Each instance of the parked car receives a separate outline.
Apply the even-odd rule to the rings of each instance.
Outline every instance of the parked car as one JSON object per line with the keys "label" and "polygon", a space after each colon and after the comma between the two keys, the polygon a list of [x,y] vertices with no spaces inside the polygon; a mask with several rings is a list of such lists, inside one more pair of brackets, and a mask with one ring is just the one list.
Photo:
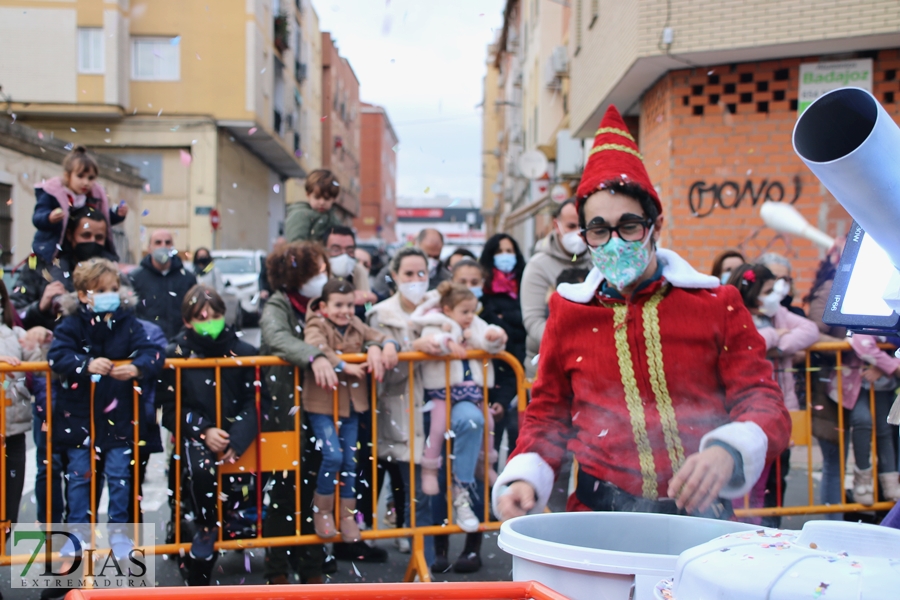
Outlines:
{"label": "parked car", "polygon": [[225,288],[234,292],[240,303],[240,323],[244,326],[254,326],[258,321],[260,314],[260,302],[259,277],[263,262],[266,256],[265,252],[258,250],[213,250],[211,253],[215,266],[225,281]]}

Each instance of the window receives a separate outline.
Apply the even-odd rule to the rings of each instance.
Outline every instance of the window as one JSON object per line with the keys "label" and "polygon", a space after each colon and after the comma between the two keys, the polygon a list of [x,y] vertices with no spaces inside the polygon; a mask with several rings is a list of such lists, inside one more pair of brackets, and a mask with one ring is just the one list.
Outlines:
{"label": "window", "polygon": [[80,28],[78,31],[78,72],[82,74],[103,74],[105,69],[104,50],[104,41],[103,30],[98,28]]}
{"label": "window", "polygon": [[180,37],[172,38],[133,38],[132,43],[132,79],[137,80],[166,81],[178,81],[180,77]]}
{"label": "window", "polygon": [[161,154],[116,154],[115,158],[139,169],[140,175],[146,182],[143,192],[151,194],[161,194],[163,190],[163,158]]}

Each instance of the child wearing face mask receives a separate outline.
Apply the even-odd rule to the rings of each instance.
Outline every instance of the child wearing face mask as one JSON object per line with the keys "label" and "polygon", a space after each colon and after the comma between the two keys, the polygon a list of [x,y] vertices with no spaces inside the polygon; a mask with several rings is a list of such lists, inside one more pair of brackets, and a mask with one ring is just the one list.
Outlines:
{"label": "child wearing face mask", "polygon": [[[439,494],[438,473],[442,462],[441,457],[448,428],[446,417],[447,387],[450,391],[451,413],[455,458],[452,465],[454,483],[453,500],[456,522],[465,532],[477,531],[479,520],[472,510],[468,488],[474,484],[478,457],[482,444],[484,421],[481,405],[484,399],[484,386],[493,387],[493,366],[487,361],[487,383],[484,379],[483,360],[465,360],[467,350],[474,349],[495,353],[503,350],[506,339],[503,329],[486,323],[476,315],[478,302],[474,294],[465,286],[449,282],[442,282],[426,301],[415,309],[411,321],[421,329],[420,338],[430,337],[441,347],[443,355],[450,355],[457,359],[450,362],[450,382],[446,378],[446,367],[444,361],[428,361],[421,364],[426,406],[430,406],[430,429],[422,461],[422,491],[429,496]],[[472,418],[464,417],[464,410],[454,410],[462,403],[472,406]],[[488,429],[493,432],[493,420],[489,411],[488,416]]]}
{"label": "child wearing face mask", "polygon": [[[339,482],[340,510],[339,528],[343,542],[356,542],[361,538],[357,521],[355,476],[357,472],[356,455],[360,414],[369,409],[367,372],[372,374],[376,381],[382,381],[386,369],[393,369],[397,363],[398,342],[389,339],[382,333],[366,325],[355,314],[355,287],[345,280],[331,279],[322,289],[321,296],[312,300],[307,311],[305,342],[319,349],[332,365],[339,383],[335,388],[317,386],[313,373],[307,369],[303,387],[302,406],[307,415],[316,440],[316,446],[323,454],[317,478],[313,506],[313,520],[317,536],[327,539],[338,535],[333,521],[335,487]],[[367,360],[362,364],[345,363],[342,355],[366,352]],[[338,394],[338,423],[334,421],[334,389]]]}
{"label": "child wearing face mask", "polygon": [[63,243],[70,212],[85,206],[91,206],[102,213],[110,226],[123,222],[128,212],[128,205],[123,201],[111,208],[105,190],[96,180],[99,174],[99,165],[83,146],[75,146],[63,160],[63,175],[43,182],[35,190],[37,198],[32,220],[37,230],[33,239],[32,248],[33,253],[50,264]]}
{"label": "child wearing face mask", "polygon": [[[153,343],[132,310],[137,299],[121,286],[119,271],[113,263],[104,259],[90,259],[79,264],[72,276],[75,293],[64,297],[61,303],[65,316],[57,325],[47,359],[56,377],[53,386],[53,451],[66,466],[66,499],[67,523],[83,525],[75,533],[83,540],[88,538],[91,507],[91,479],[93,475],[92,448],[101,455],[104,475],[108,486],[110,531],[106,538],[117,557],[126,557],[133,546],[129,529],[120,524],[135,522],[128,510],[134,459],[138,454],[137,442],[134,438],[134,390],[135,380],[156,377],[164,363],[164,348]],[[68,542],[63,552],[72,550]]]}
{"label": "child wearing face mask", "polygon": [[[217,381],[214,368],[184,369],[181,374],[181,441],[184,453],[183,464],[187,466],[189,474],[184,484],[193,501],[196,529],[189,554],[190,563],[188,585],[208,585],[216,556],[213,546],[218,537],[217,482],[217,466],[220,462],[237,460],[255,440],[257,433],[256,384],[255,368],[223,368]],[[186,294],[181,307],[184,328],[166,349],[166,357],[172,359],[233,357],[258,355],[258,349],[238,338],[233,328],[224,324],[225,303],[213,287],[200,284],[192,287]],[[165,369],[157,386],[158,401],[163,410],[163,426],[174,433],[179,416],[176,412],[176,372],[172,369]],[[266,402],[269,395],[261,390],[261,402]],[[222,402],[217,402],[217,389]]]}
{"label": "child wearing face mask", "polygon": [[[775,377],[783,393],[786,407],[793,412],[800,409],[795,390],[793,358],[796,353],[802,352],[818,341],[819,331],[815,323],[788,310],[781,302],[791,289],[784,280],[777,280],[769,269],[761,265],[745,265],[733,270],[728,284],[738,288],[759,332],[766,344],[767,356],[773,363]],[[769,472],[772,467],[768,464],[750,494],[750,506],[754,508],[763,506]],[[761,519],[752,517],[750,521],[759,524]]]}

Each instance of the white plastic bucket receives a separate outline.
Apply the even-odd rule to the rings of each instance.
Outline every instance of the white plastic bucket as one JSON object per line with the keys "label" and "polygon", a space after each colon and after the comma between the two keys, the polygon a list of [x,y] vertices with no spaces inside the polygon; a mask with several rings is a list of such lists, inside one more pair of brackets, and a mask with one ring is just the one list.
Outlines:
{"label": "white plastic bucket", "polygon": [[535,580],[574,600],[653,600],[655,586],[661,579],[673,577],[678,557],[683,551],[729,533],[758,528],[744,523],[669,515],[615,512],[579,512],[530,515],[503,522],[498,542],[500,547],[513,556],[513,581]]}

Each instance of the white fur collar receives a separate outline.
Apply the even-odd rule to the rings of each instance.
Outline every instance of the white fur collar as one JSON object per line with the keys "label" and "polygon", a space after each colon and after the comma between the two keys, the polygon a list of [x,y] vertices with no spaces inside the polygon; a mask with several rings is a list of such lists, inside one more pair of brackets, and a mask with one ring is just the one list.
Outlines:
{"label": "white fur collar", "polygon": [[[656,255],[663,265],[662,276],[675,287],[691,289],[713,289],[720,286],[721,282],[715,277],[699,273],[685,260],[673,251],[659,248]],[[557,291],[563,298],[576,303],[585,304],[591,301],[604,279],[599,270],[595,266],[589,273],[584,283],[575,284],[564,283],[557,286]]]}

